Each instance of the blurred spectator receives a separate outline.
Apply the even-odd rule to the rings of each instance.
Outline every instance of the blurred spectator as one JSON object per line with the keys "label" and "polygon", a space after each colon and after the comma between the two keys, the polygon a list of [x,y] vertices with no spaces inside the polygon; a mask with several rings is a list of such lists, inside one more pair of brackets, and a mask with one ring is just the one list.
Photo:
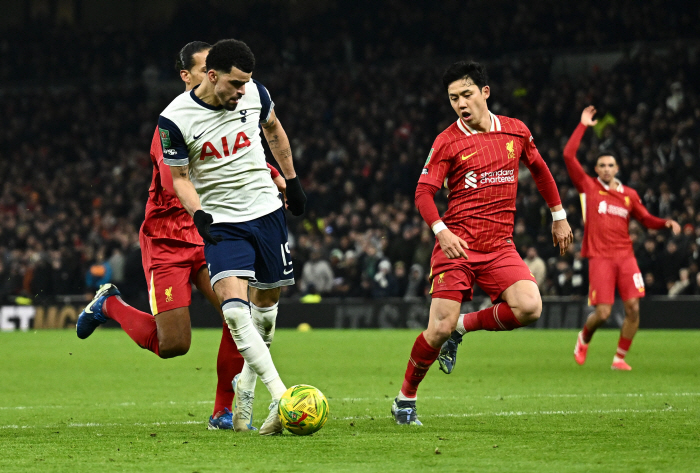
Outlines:
{"label": "blurred spectator", "polygon": [[679,272],[679,280],[672,284],[668,292],[668,296],[691,295],[694,289],[691,285],[689,269],[685,268],[681,268]]}
{"label": "blurred spectator", "polygon": [[700,272],[698,272],[695,276],[692,294],[696,295],[700,295]]}
{"label": "blurred spectator", "polygon": [[303,268],[300,288],[303,293],[328,294],[333,288],[334,276],[329,262],[321,258],[321,252],[315,249],[311,254],[310,260],[306,262]]}
{"label": "blurred spectator", "polygon": [[645,291],[646,295],[650,296],[663,295],[667,295],[668,290],[661,281],[656,280],[655,276],[653,272],[647,272],[644,277],[645,285]]}
{"label": "blurred spectator", "polygon": [[547,268],[545,262],[538,256],[537,251],[534,247],[531,246],[526,249],[526,257],[524,260],[526,264],[537,281],[538,287],[542,290],[545,281]]}
{"label": "blurred spectator", "polygon": [[588,281],[588,261],[581,256],[581,251],[576,251],[572,265],[572,295],[585,296],[587,295],[589,286]]}
{"label": "blurred spectator", "polygon": [[666,251],[664,252],[660,262],[661,273],[669,290],[676,280],[676,278],[680,273],[680,271],[684,264],[684,257],[680,252],[677,245],[674,241],[669,241],[666,247]]}
{"label": "blurred spectator", "polygon": [[567,261],[563,259],[560,259],[555,266],[557,274],[555,279],[556,289],[556,294],[562,296],[568,296],[574,294],[573,280],[572,282],[573,274],[573,270]]}
{"label": "blurred spectator", "polygon": [[408,276],[408,282],[404,297],[405,300],[411,300],[423,298],[425,295],[425,291],[427,284],[427,280],[424,276],[424,272],[422,266],[419,264],[413,264],[410,269]]}
{"label": "blurred spectator", "polygon": [[374,282],[372,286],[372,296],[376,298],[387,297],[397,297],[399,294],[399,288],[398,283],[392,272],[392,264],[387,260],[382,260],[378,266],[378,270],[374,276]]}
{"label": "blurred spectator", "polygon": [[397,261],[394,265],[394,276],[397,282],[397,297],[404,297],[408,286],[408,277],[405,265],[403,261]]}
{"label": "blurred spectator", "polygon": [[92,264],[90,265],[85,277],[85,287],[87,291],[94,292],[102,285],[108,283],[112,280],[112,268],[109,262],[105,257],[105,247],[100,247],[96,255]]}

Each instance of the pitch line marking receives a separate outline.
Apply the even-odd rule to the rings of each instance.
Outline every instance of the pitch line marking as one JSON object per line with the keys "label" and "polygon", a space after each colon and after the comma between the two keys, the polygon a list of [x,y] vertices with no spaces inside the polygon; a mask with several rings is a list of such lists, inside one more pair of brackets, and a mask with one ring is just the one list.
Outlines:
{"label": "pitch line marking", "polygon": [[[421,399],[444,400],[460,400],[472,398],[497,400],[506,399],[551,398],[575,398],[620,397],[661,397],[665,396],[684,397],[696,397],[700,396],[700,392],[696,393],[692,392],[683,392],[679,393],[607,393],[585,394],[540,394],[473,396],[468,395],[447,397],[437,396],[421,396]],[[166,405],[172,406],[177,405],[190,405],[195,404],[200,405],[209,404],[213,404],[213,401],[188,401],[184,402],[164,401],[159,401],[148,404],[138,404],[134,402],[126,402],[114,404],[96,404],[92,407],[117,407],[143,406],[147,405],[151,406]],[[0,406],[0,410],[56,409],[62,409],[77,408],[82,406],[62,406]],[[362,401],[385,401],[387,398],[338,398],[328,397],[333,401],[349,402]]]}
{"label": "pitch line marking", "polygon": [[[420,416],[422,418],[460,418],[483,417],[491,416],[498,417],[525,416],[566,415],[607,414],[634,413],[688,412],[690,409],[676,409],[671,406],[663,409],[620,409],[598,410],[569,410],[535,411],[528,412],[524,411],[508,411],[467,413],[459,414],[432,414]],[[132,426],[145,427],[175,425],[192,425],[205,424],[207,421],[191,421],[180,421],[126,424],[118,423],[73,423],[65,425],[52,424],[43,426],[21,425],[8,425],[0,426],[0,430],[5,429],[61,428],[62,427],[74,428],[97,427],[111,427]],[[354,416],[338,418],[332,417],[333,420],[381,419],[392,418],[392,416],[366,416]]]}
{"label": "pitch line marking", "polygon": [[[478,412],[476,413],[450,414],[435,414],[421,415],[420,418],[463,418],[492,416],[499,417],[522,416],[566,415],[606,414],[633,413],[651,413],[674,412],[688,412],[690,409],[676,409],[671,406],[661,409],[620,409],[598,410],[564,410],[542,411],[533,411],[529,412],[523,411]],[[334,418],[334,420],[352,420],[376,418],[391,418],[394,416],[354,416],[339,418]]]}

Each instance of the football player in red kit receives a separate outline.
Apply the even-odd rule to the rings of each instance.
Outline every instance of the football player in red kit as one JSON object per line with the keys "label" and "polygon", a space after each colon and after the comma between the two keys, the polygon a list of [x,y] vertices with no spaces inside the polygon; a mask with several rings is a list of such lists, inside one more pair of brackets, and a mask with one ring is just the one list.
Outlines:
{"label": "football player in red kit", "polygon": [[582,255],[589,259],[589,304],[595,307],[578,336],[574,352],[575,361],[581,366],[585,361],[589,343],[593,334],[609,317],[617,288],[625,306],[625,319],[623,323],[616,353],[611,366],[615,370],[632,370],[625,358],[639,325],[639,299],[645,295],[644,280],[636,261],[628,230],[630,217],[634,217],[646,227],[652,229],[671,228],[674,234],[679,234],[681,229],[677,222],[652,216],[643,205],[635,190],[623,185],[615,176],[619,169],[615,156],[610,151],[599,154],[595,168],[598,177],[594,178],[586,174],[576,156],[580,142],[587,128],[598,123],[593,118],[597,110],[592,105],[582,110],[581,121],[565,146],[564,157],[571,180],[581,196],[584,224]]}
{"label": "football player in red kit", "polygon": [[[492,114],[486,106],[490,93],[485,67],[477,63],[463,61],[451,65],[443,74],[443,84],[458,119],[437,137],[429,154],[417,187],[415,200],[418,210],[436,235],[436,243],[431,260],[431,303],[428,328],[417,337],[411,352],[402,387],[391,408],[397,424],[420,424],[416,411],[416,393],[419,384],[443,348],[444,356],[451,371],[462,334],[474,330],[510,330],[535,322],[541,314],[541,299],[535,279],[515,249],[512,238],[519,167],[520,161],[527,166],[553,215],[552,241],[563,254],[574,239],[552,175],[536,148],[529,129],[520,120]],[[471,299],[474,284],[478,284],[491,298],[495,305],[482,311],[460,315],[461,301]],[[443,184],[448,190],[448,209],[441,219],[433,197]]]}
{"label": "football player in red kit", "polygon": [[[204,257],[204,245],[191,217],[182,206],[174,191],[171,171],[165,163],[158,128],[155,129],[149,154],[153,165],[153,175],[146,207],[146,215],[139,234],[143,265],[147,281],[152,315],[139,311],[124,302],[114,284],[107,284],[100,288],[95,297],[81,314],[77,324],[77,333],[80,338],[88,338],[97,326],[109,319],[116,320],[127,334],[140,346],[163,358],[181,356],[188,352],[191,340],[189,306],[191,302],[191,283],[197,287],[223,317],[218,300],[212,288]],[[224,321],[217,362],[217,386],[213,413],[208,422],[208,429],[232,429],[231,409],[234,395],[232,380],[241,371],[244,361],[236,346],[228,327]],[[175,64],[188,91],[200,84],[206,73],[205,61],[211,45],[196,41],[183,46]],[[272,177],[281,193],[286,183],[277,170],[268,164]]]}

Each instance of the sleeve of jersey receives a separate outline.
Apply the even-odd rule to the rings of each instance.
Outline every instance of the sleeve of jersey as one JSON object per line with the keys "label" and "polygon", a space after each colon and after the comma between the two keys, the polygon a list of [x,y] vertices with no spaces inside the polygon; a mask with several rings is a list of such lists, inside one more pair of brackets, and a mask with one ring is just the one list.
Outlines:
{"label": "sleeve of jersey", "polygon": [[160,116],[158,123],[159,132],[163,154],[163,161],[169,166],[183,166],[188,165],[189,161],[188,149],[183,136],[178,126],[166,117]]}
{"label": "sleeve of jersey", "polygon": [[441,187],[430,184],[419,182],[415,194],[415,204],[425,222],[432,228],[432,225],[437,221],[441,219],[437,208],[434,201],[435,195],[440,188]]}
{"label": "sleeve of jersey", "polygon": [[254,80],[254,82],[257,87],[261,102],[260,123],[265,124],[269,119],[272,111],[274,107],[274,103],[271,99],[269,92],[262,84]]}
{"label": "sleeve of jersey", "polygon": [[576,156],[581,140],[585,132],[587,127],[580,122],[570,137],[565,147],[563,152],[565,164],[572,182],[580,194],[581,193],[585,193],[590,177],[586,174]]}
{"label": "sleeve of jersey", "polygon": [[439,189],[443,186],[444,181],[447,176],[450,167],[449,154],[439,137],[435,141],[430,151],[418,182],[435,186]]}
{"label": "sleeve of jersey", "polygon": [[665,227],[666,221],[667,220],[651,215],[648,211],[639,198],[638,195],[633,195],[632,200],[633,204],[632,209],[632,216],[648,229],[660,229]]}
{"label": "sleeve of jersey", "polygon": [[271,174],[271,178],[274,179],[280,175],[280,172],[273,166],[268,163],[266,163],[268,168],[270,169]]}
{"label": "sleeve of jersey", "polygon": [[527,127],[524,127],[526,133],[524,143],[522,160],[531,172],[540,193],[550,208],[560,205],[561,201],[557,187],[553,177],[547,165],[541,156],[534,143],[533,138]]}

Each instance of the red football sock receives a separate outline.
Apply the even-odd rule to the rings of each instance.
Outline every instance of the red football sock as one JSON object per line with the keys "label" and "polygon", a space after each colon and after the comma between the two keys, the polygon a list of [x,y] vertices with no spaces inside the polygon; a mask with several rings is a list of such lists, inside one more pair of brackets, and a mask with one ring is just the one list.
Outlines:
{"label": "red football sock", "polygon": [[408,398],[415,398],[418,386],[433,363],[437,358],[441,348],[434,348],[428,344],[422,332],[417,338],[413,346],[407,367],[403,384],[401,388],[401,393]]}
{"label": "red football sock", "polygon": [[232,383],[233,378],[242,371],[244,360],[242,356],[239,352],[230,332],[228,325],[224,323],[222,335],[217,360],[217,374],[218,380],[216,390],[216,394],[213,415],[215,415],[226,408],[232,411],[232,405],[234,394]]}
{"label": "red football sock", "polygon": [[618,357],[621,359],[624,359],[631,345],[633,339],[629,339],[621,336],[619,340],[616,355]]}
{"label": "red football sock", "polygon": [[157,335],[157,328],[154,316],[138,310],[128,305],[118,296],[106,298],[103,308],[106,316],[118,322],[123,330],[141,347],[159,355],[159,343]]}
{"label": "red football sock", "polygon": [[506,303],[499,303],[489,308],[476,312],[465,314],[463,320],[464,327],[466,332],[481,330],[494,331],[509,331],[522,326],[515,316],[511,308]]}
{"label": "red football sock", "polygon": [[590,341],[592,338],[593,334],[596,330],[589,330],[586,325],[584,325],[582,331],[582,336],[581,334],[584,343],[586,344],[590,343]]}

